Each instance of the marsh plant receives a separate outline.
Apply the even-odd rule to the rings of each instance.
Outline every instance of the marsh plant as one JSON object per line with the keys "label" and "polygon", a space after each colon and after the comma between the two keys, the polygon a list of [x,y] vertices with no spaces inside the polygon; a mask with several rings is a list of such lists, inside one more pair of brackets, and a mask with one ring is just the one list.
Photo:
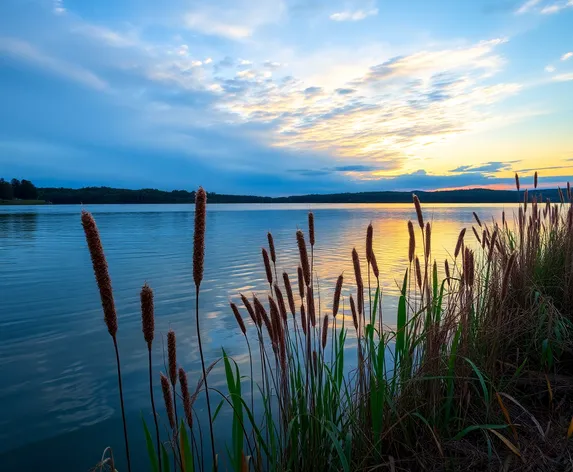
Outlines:
{"label": "marsh plant", "polygon": [[[320,299],[319,277],[315,271],[315,248],[320,235],[315,234],[314,214],[308,213],[308,234],[299,229],[295,234],[300,259],[296,274],[279,273],[273,235],[268,233],[268,247],[261,250],[268,289],[267,293],[238,293],[241,303],[230,302],[229,316],[234,316],[250,356],[247,373],[225,352],[209,364],[202,353],[199,302],[205,250],[206,194],[201,188],[196,194],[193,270],[196,293],[195,313],[202,373],[191,393],[186,372],[178,363],[175,332],[167,335],[168,374],[152,373],[153,291],[145,284],[141,291],[142,325],[149,356],[150,394],[156,440],[143,421],[151,471],[233,470],[237,471],[394,470],[573,470],[572,448],[568,440],[573,433],[571,393],[573,388],[571,363],[573,324],[573,201],[569,184],[558,202],[540,202],[535,195],[539,179],[535,173],[532,192],[523,191],[516,174],[516,197],[520,202],[514,215],[502,214],[502,221],[484,221],[475,213],[475,225],[461,231],[449,258],[437,261],[432,252],[432,222],[425,219],[421,202],[413,195],[416,221],[403,222],[409,241],[394,326],[384,323],[379,265],[374,249],[373,225],[367,227],[364,247],[348,248],[354,272],[338,276],[332,300]],[[117,345],[117,321],[107,266],[93,217],[81,214],[100,292],[105,320],[116,348],[120,397],[123,412],[121,375]],[[231,444],[215,444],[213,430],[222,409],[232,414]],[[159,375],[167,417],[159,419],[154,406],[153,377]],[[208,426],[201,428],[193,406],[200,394],[206,395]],[[227,392],[209,386],[208,377],[213,368],[225,370]],[[158,421],[162,420],[168,432],[161,441]],[[101,465],[113,469],[113,455]],[[125,445],[129,464],[127,432],[124,421]]]}

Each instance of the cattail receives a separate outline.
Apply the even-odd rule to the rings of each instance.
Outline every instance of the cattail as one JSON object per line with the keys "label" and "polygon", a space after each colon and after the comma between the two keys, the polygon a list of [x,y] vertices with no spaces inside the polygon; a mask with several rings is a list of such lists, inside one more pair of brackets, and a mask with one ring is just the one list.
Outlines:
{"label": "cattail", "polygon": [[268,239],[268,243],[270,252],[270,256],[273,263],[276,264],[276,254],[273,237],[270,231],[267,235]]}
{"label": "cattail", "polygon": [[560,200],[562,204],[565,202],[564,195],[562,190],[559,186],[558,188],[558,191]]}
{"label": "cattail", "polygon": [[177,380],[177,371],[176,348],[176,339],[175,332],[171,329],[167,333],[168,355],[168,359],[169,377],[171,382],[174,387]]}
{"label": "cattail", "polygon": [[569,181],[567,183],[567,193],[569,201],[573,201],[573,197],[571,187],[571,185]]}
{"label": "cattail", "polygon": [[538,185],[538,174],[537,170],[534,174],[534,189],[536,189]]}
{"label": "cattail", "polygon": [[333,313],[333,317],[336,317],[338,313],[341,293],[343,282],[343,276],[342,274],[338,277],[337,281],[334,294],[332,313]]}
{"label": "cattail", "polygon": [[524,194],[524,212],[528,211],[527,210],[528,198],[528,189],[525,189]]}
{"label": "cattail", "polygon": [[259,326],[261,324],[260,323],[257,318],[256,313],[247,297],[242,294],[240,294],[243,304],[247,310],[248,313],[255,326]]}
{"label": "cattail", "polygon": [[258,317],[261,321],[260,325],[264,322],[268,332],[271,339],[273,338],[272,327],[270,320],[266,311],[264,307],[257,297],[255,295],[254,299],[255,309],[258,313]]}
{"label": "cattail", "polygon": [[444,266],[446,277],[448,279],[448,283],[450,278],[451,278],[449,264],[447,258],[444,262]]}
{"label": "cattail", "polygon": [[[481,245],[481,241],[482,241],[474,226],[472,226],[472,229],[475,236],[479,244],[480,243]],[[484,230],[484,234],[485,236],[485,232]]]}
{"label": "cattail", "polygon": [[426,255],[427,259],[430,256],[431,252],[431,226],[429,222],[426,225],[426,235],[425,233],[426,239],[426,245],[425,249],[426,251]]}
{"label": "cattail", "polygon": [[515,179],[516,187],[519,192],[520,189],[520,183],[518,174],[516,172],[515,177]]}
{"label": "cattail", "polygon": [[265,326],[269,335],[270,340],[274,342],[273,339],[274,339],[273,326],[270,319],[268,314],[267,311],[263,305],[259,300],[259,299],[255,297],[255,308],[258,308],[261,318],[265,324]]}
{"label": "cattail", "polygon": [[508,289],[509,282],[510,276],[514,262],[515,262],[516,254],[517,253],[513,252],[510,257],[506,266],[503,278],[502,285],[501,295],[502,301],[506,297]]}
{"label": "cattail", "polygon": [[270,320],[272,327],[272,334],[271,338],[275,344],[279,342],[281,327],[280,316],[278,307],[274,299],[269,295],[268,298],[270,310]]}
{"label": "cattail", "polygon": [[285,272],[283,272],[283,279],[288,302],[289,303],[289,307],[294,318],[296,312],[296,308],[295,304],[294,297],[290,281],[288,274]]}
{"label": "cattail", "polygon": [[355,303],[353,298],[351,294],[350,296],[350,304],[353,321],[354,326],[357,331],[358,331],[358,320]]}
{"label": "cattail", "polygon": [[305,285],[304,280],[303,271],[301,266],[298,266],[297,270],[299,293],[301,299],[304,299],[305,293]]}
{"label": "cattail", "polygon": [[415,260],[415,268],[417,283],[421,290],[422,282],[422,278],[421,273],[420,262],[418,257],[416,257]]}
{"label": "cattail", "polygon": [[315,235],[314,218],[314,214],[311,212],[309,212],[308,215],[309,236],[310,245],[313,246],[315,245]]}
{"label": "cattail", "polygon": [[502,211],[502,225],[505,226],[505,211]]}
{"label": "cattail", "polygon": [[379,270],[376,257],[374,253],[372,253],[371,258],[371,262],[372,270],[376,279],[379,279]]}
{"label": "cattail", "polygon": [[474,210],[473,214],[474,218],[478,224],[480,228],[482,227],[482,223],[476,212]]}
{"label": "cattail", "polygon": [[352,256],[355,276],[357,287],[359,291],[363,290],[363,281],[360,266],[360,262],[358,254],[356,250],[356,248],[354,248],[352,252]]}
{"label": "cattail", "polygon": [[319,374],[318,373],[318,356],[316,350],[313,350],[312,357],[313,363],[313,367],[315,375]]}
{"label": "cattail", "polygon": [[415,235],[412,221],[408,221],[409,241],[409,262],[412,263],[414,257],[415,247]]}
{"label": "cattail", "polygon": [[169,422],[171,429],[175,429],[176,427],[173,399],[172,393],[171,386],[167,377],[162,373],[160,373],[160,377],[162,390],[166,409]]}
{"label": "cattail", "polygon": [[196,192],[195,203],[195,224],[194,241],[193,264],[193,268],[194,280],[196,287],[199,287],[203,278],[204,268],[205,242],[206,216],[206,207],[207,195],[205,191],[201,186]]}
{"label": "cattail", "polygon": [[423,218],[420,201],[417,195],[413,194],[413,200],[415,207],[415,209],[420,227],[423,231],[424,227],[424,223]]}
{"label": "cattail", "polygon": [[183,368],[180,367],[178,371],[179,376],[179,380],[185,416],[189,427],[191,430],[193,427],[193,423],[192,408],[190,396],[189,392],[187,375]]}
{"label": "cattail", "polygon": [[273,276],[271,268],[271,266],[268,253],[266,249],[262,247],[262,255],[268,283],[272,286],[273,280]]}
{"label": "cattail", "polygon": [[324,350],[326,346],[328,330],[328,316],[326,313],[323,320],[322,333],[321,332],[322,338],[321,340],[322,342],[322,349]]}
{"label": "cattail", "polygon": [[496,228],[493,233],[491,239],[489,247],[488,260],[489,261],[491,262],[493,258],[493,255],[495,247],[497,235],[498,233]]}
{"label": "cattail", "polygon": [[466,228],[463,228],[460,233],[458,237],[458,238],[454,253],[454,257],[457,258],[461,249],[466,231]]}
{"label": "cattail", "polygon": [[466,247],[463,260],[463,272],[464,282],[469,286],[473,286],[473,265],[472,263],[473,253],[470,249]]}
{"label": "cattail", "polygon": [[153,290],[146,284],[144,284],[140,294],[141,305],[142,321],[142,329],[145,341],[146,341],[149,349],[151,348],[154,337],[154,311]]}
{"label": "cattail", "polygon": [[104,314],[104,321],[107,327],[109,334],[115,339],[118,328],[117,317],[110,278],[107,263],[96,223],[90,212],[82,211],[81,219],[92,262],[94,272],[97,284],[99,289],[101,302]]}
{"label": "cattail", "polygon": [[246,335],[246,328],[243,320],[238,308],[235,303],[231,302],[230,305],[231,308],[238,324],[243,335]]}
{"label": "cattail", "polygon": [[482,248],[486,248],[485,247],[488,243],[488,234],[485,229],[482,234]]}
{"label": "cattail", "polygon": [[368,264],[372,263],[371,262],[373,251],[373,228],[372,223],[370,223],[367,228],[366,247],[366,256]]}
{"label": "cattail", "polygon": [[307,323],[306,312],[304,304],[301,304],[301,322],[304,334],[307,335]]}
{"label": "cattail", "polygon": [[296,233],[297,243],[299,251],[301,265],[304,277],[304,281],[307,286],[311,284],[311,279],[310,268],[307,250],[306,245],[304,238],[303,232],[299,229]]}
{"label": "cattail", "polygon": [[307,287],[307,295],[308,293],[307,299],[308,313],[312,326],[315,327],[316,325],[316,319],[315,304],[313,295],[313,291],[312,287],[308,286]]}
{"label": "cattail", "polygon": [[284,323],[287,323],[287,312],[282,292],[279,287],[275,282],[274,288],[277,301],[279,309],[279,311]]}

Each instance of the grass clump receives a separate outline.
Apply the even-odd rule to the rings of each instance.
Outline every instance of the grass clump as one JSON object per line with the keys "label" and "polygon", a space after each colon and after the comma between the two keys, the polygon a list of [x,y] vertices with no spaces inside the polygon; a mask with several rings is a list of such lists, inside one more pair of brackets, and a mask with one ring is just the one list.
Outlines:
{"label": "grass clump", "polygon": [[[504,213],[501,221],[484,222],[476,213],[471,233],[463,228],[450,258],[439,262],[432,255],[432,224],[424,221],[422,205],[416,195],[413,199],[418,224],[404,222],[409,235],[408,258],[401,282],[395,327],[384,324],[378,263],[373,250],[373,227],[366,228],[365,266],[361,265],[360,248],[352,249],[353,279],[341,274],[337,281],[332,302],[324,304],[314,269],[315,241],[314,215],[309,214],[309,248],[302,229],[295,233],[301,262],[297,270],[298,290],[293,290],[288,272],[277,276],[276,251],[271,233],[267,234],[270,248],[261,250],[269,289],[267,294],[240,294],[242,308],[231,301],[230,307],[247,345],[251,367],[247,377],[223,350],[222,357],[207,367],[202,354],[203,376],[191,395],[184,370],[177,365],[174,339],[169,347],[170,377],[160,376],[169,415],[169,435],[156,448],[146,425],[145,431],[152,469],[261,471],[368,470],[573,470],[569,438],[573,433],[571,394],[573,387],[571,364],[573,321],[573,205],[570,186],[557,204],[536,200],[537,178],[535,174],[532,194],[524,197],[511,221]],[[208,415],[211,442],[193,419],[193,403],[202,390],[219,402]],[[212,431],[223,408],[232,412],[231,443],[223,447],[212,442]],[[194,256],[197,298],[202,277],[205,218],[200,216]],[[207,376],[220,360],[226,376],[227,392],[208,387]],[[178,422],[176,404],[180,397],[186,421]],[[181,395],[177,393],[176,371],[178,367]],[[210,448],[213,463],[204,463]],[[259,370],[255,383],[254,364]]]}

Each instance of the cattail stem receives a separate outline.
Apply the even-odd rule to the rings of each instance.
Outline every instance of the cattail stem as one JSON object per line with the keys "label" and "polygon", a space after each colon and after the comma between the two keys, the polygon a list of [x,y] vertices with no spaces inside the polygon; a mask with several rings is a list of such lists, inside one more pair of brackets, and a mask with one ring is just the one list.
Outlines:
{"label": "cattail stem", "polygon": [[131,470],[131,465],[130,458],[128,437],[126,421],[125,415],[125,411],[123,395],[122,378],[121,373],[120,360],[118,347],[117,340],[115,336],[113,336],[113,341],[115,350],[116,358],[118,381],[119,391],[121,408],[123,424],[124,436],[126,452],[127,460],[128,472],[132,471]]}
{"label": "cattail stem", "polygon": [[148,354],[149,374],[149,378],[150,396],[153,415],[156,433],[156,439],[158,454],[159,472],[163,472],[162,471],[161,446],[159,428],[156,409],[154,400],[153,385],[152,375],[153,371],[152,366],[152,357],[151,346],[148,346]]}

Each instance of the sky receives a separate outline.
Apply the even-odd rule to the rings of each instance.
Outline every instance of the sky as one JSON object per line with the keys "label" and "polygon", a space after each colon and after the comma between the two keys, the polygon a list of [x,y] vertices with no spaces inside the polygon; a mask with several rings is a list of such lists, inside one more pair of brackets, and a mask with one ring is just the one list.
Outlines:
{"label": "sky", "polygon": [[26,178],[41,186],[105,185],[130,188],[193,189],[200,185],[217,193],[271,195],[388,190],[427,190],[468,187],[506,188],[512,185],[515,171],[520,173],[523,183],[531,185],[533,172],[538,169],[542,186],[554,187],[573,179],[573,0],[164,0],[0,0],[0,178]]}

